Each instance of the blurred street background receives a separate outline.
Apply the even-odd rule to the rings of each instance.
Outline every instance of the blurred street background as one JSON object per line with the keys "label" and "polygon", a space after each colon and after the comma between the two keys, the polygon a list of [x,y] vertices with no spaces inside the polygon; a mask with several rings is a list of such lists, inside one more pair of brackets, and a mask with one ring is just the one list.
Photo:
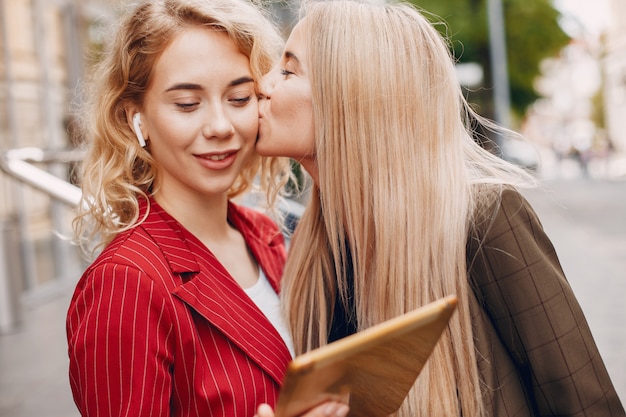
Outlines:
{"label": "blurred street background", "polygon": [[[512,140],[486,135],[482,144],[502,157],[533,171],[543,186],[524,192],[538,214],[559,255],[564,270],[584,312],[621,400],[626,403],[626,202],[626,0],[414,0],[449,38],[451,50],[458,62],[458,76],[472,105],[483,115],[522,134],[527,140]],[[80,139],[73,129],[71,108],[79,103],[80,87],[107,39],[104,28],[114,21],[127,0],[0,0],[0,204],[0,417],[78,417],[69,388],[64,317],[74,286],[86,264],[66,237],[71,235],[72,208],[81,196],[71,169],[81,161]],[[295,19],[298,0],[274,2],[271,15],[287,36]]]}
{"label": "blurred street background", "polygon": [[[622,401],[626,401],[626,309],[624,298],[626,287],[626,180],[587,179],[579,178],[556,178],[545,181],[543,188],[525,192],[526,197],[531,201],[555,247],[569,281],[583,308],[599,349]],[[80,417],[72,401],[68,381],[64,318],[71,291],[68,286],[68,291],[25,310],[22,325],[14,332],[0,336],[0,417]]]}

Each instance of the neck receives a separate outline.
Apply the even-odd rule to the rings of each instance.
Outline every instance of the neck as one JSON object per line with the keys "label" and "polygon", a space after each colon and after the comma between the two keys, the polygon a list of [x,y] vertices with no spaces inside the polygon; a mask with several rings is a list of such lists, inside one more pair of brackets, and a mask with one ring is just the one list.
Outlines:
{"label": "neck", "polygon": [[181,198],[179,195],[174,198],[168,198],[169,196],[162,193],[156,193],[153,198],[160,206],[200,240],[214,240],[226,235],[231,229],[227,220],[228,200],[226,194],[208,197],[198,198]]}
{"label": "neck", "polygon": [[304,169],[308,172],[316,186],[320,187],[319,186],[319,170],[315,158],[305,158],[298,161]]}

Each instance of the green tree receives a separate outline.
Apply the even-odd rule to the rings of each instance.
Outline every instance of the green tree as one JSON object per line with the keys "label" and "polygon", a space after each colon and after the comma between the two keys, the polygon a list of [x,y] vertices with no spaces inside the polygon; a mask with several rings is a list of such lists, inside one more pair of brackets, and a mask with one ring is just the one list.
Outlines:
{"label": "green tree", "polygon": [[[558,23],[560,14],[553,6],[551,0],[502,0],[505,17],[505,24],[512,116],[522,118],[527,109],[538,97],[534,87],[534,81],[540,72],[540,62],[545,58],[553,56],[569,42],[570,38],[563,31]],[[468,90],[467,96],[469,101],[476,106],[481,114],[493,118],[494,113],[493,108],[491,72],[489,46],[489,33],[487,13],[487,0],[410,0],[425,11],[426,16],[434,23],[441,33],[449,39],[455,58],[462,63],[472,62],[477,63],[483,68],[484,78],[482,87]]]}

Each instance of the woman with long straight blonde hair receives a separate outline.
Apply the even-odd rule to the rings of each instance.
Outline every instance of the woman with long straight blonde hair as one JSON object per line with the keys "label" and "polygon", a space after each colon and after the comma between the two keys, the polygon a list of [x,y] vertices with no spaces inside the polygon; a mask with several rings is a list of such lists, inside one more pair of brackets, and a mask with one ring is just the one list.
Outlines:
{"label": "woman with long straight blonde hair", "polygon": [[471,125],[478,121],[501,134],[508,134],[471,111],[464,99],[446,42],[418,10],[407,4],[370,4],[348,1],[307,2],[303,18],[293,30],[280,63],[265,79],[260,106],[260,134],[256,149],[260,154],[289,156],[299,161],[314,181],[310,201],[292,240],[282,285],[283,308],[294,338],[296,353],[302,353],[452,294],[459,298],[458,310],[397,415],[430,417],[575,416],[621,416],[625,415],[579,306],[565,278],[555,252],[531,207],[516,189],[535,184],[533,176],[478,146]]}

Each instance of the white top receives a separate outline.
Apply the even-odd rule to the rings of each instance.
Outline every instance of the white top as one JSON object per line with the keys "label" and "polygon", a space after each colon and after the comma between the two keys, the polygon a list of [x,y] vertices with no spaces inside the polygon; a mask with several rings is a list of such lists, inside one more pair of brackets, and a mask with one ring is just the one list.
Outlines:
{"label": "white top", "polygon": [[294,348],[291,336],[280,310],[280,299],[270,284],[261,268],[260,269],[259,278],[253,286],[243,289],[246,293],[256,304],[274,326],[283,339],[293,358],[294,356]]}

